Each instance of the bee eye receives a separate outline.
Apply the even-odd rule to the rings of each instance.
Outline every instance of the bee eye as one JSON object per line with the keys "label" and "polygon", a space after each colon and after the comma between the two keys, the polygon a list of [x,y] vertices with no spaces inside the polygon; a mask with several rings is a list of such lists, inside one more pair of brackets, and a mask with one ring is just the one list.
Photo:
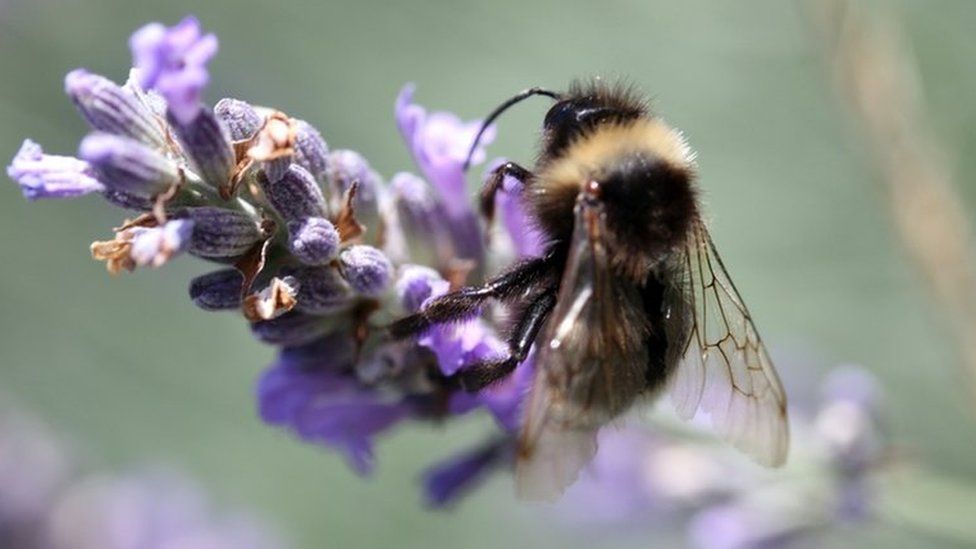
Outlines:
{"label": "bee eye", "polygon": [[576,105],[570,102],[562,101],[552,107],[547,113],[544,119],[544,127],[549,129],[553,128],[562,127],[576,122]]}

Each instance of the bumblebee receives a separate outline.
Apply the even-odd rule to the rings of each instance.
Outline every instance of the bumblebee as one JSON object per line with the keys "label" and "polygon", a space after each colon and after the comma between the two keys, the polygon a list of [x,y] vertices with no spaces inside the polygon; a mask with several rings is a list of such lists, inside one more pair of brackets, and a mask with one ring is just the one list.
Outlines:
{"label": "bumblebee", "polygon": [[465,367],[455,379],[464,389],[475,392],[509,375],[535,346],[536,378],[524,409],[517,450],[516,483],[519,495],[529,499],[554,499],[570,484],[596,452],[596,432],[637,404],[668,391],[679,415],[688,420],[701,413],[709,416],[714,427],[726,439],[760,463],[773,467],[784,463],[789,440],[785,392],[748,311],[728,275],[702,219],[694,156],[681,133],[653,114],[634,88],[597,81],[575,82],[563,93],[532,87],[503,103],[486,118],[482,132],[507,108],[529,97],[542,95],[555,101],[544,117],[539,156],[531,170],[509,161],[490,173],[480,194],[481,210],[490,222],[497,194],[507,176],[521,181],[521,198],[531,219],[547,240],[542,255],[519,262],[479,286],[462,288],[431,301],[420,313],[396,321],[390,328],[393,337],[416,336],[434,325],[469,317],[490,299],[511,305],[517,312],[508,340],[509,355]]}

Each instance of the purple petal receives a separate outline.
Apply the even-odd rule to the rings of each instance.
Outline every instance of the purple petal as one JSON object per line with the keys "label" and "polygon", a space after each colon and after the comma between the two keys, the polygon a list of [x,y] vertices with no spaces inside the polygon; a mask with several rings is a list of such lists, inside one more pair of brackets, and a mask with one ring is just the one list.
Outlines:
{"label": "purple petal", "polygon": [[439,273],[431,268],[419,265],[405,265],[401,270],[400,276],[396,283],[396,291],[401,303],[405,310],[412,313],[419,311],[427,300],[444,295],[449,289],[449,283],[441,277]]}
{"label": "purple petal", "polygon": [[469,450],[436,464],[423,473],[423,484],[426,501],[431,507],[440,508],[453,504],[466,493],[473,489],[485,479],[490,472],[508,458],[511,450],[509,440],[501,439]]}
{"label": "purple petal", "polygon": [[130,48],[133,55],[134,65],[140,72],[141,83],[143,87],[157,90],[166,100],[171,114],[183,124],[190,124],[199,112],[202,91],[209,81],[206,65],[218,50],[218,41],[214,34],[203,35],[199,21],[194,17],[188,16],[175,26],[167,28],[158,23],[151,23],[136,31],[130,39]]}
{"label": "purple petal", "polygon": [[25,140],[7,169],[8,176],[17,182],[24,196],[29,200],[52,198],[71,198],[94,192],[102,192],[106,188],[94,177],[92,168],[88,163],[73,157],[49,155],[45,155],[40,145],[30,140]]}

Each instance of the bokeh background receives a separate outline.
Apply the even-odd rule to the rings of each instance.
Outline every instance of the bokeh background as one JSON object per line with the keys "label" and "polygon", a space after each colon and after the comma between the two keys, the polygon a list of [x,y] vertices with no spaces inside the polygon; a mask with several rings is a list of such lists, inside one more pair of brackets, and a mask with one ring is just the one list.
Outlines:
{"label": "bokeh background", "polygon": [[[40,0],[0,0],[0,157],[10,159],[26,136],[53,152],[71,153],[86,130],[62,91],[62,75],[78,65],[121,81],[131,63],[126,42],[132,30],[152,19],[171,24],[192,12],[221,40],[207,101],[229,95],[280,108],[316,124],[332,147],[358,149],[385,176],[413,168],[393,124],[393,99],[404,82],[417,82],[420,104],[478,118],[514,92],[534,84],[559,88],[576,75],[626,76],[652,95],[655,107],[685,133],[699,154],[701,181],[715,240],[782,368],[792,368],[811,380],[838,363],[859,363],[876,375],[885,388],[892,437],[898,446],[958,490],[976,482],[976,408],[964,383],[943,316],[899,244],[867,148],[833,86],[806,2],[759,0],[735,2],[572,1],[412,2]],[[298,442],[257,419],[252,395],[255,378],[273,353],[253,340],[238,316],[200,312],[186,297],[186,281],[207,268],[194,259],[111,279],[88,255],[88,244],[119,223],[119,213],[97,199],[27,204],[10,182],[0,185],[0,390],[77,442],[102,469],[153,461],[190,471],[219,502],[257,510],[297,547],[576,547],[678,543],[681,528],[583,534],[552,518],[546,510],[512,504],[510,477],[499,475],[449,513],[426,511],[417,488],[417,473],[431,460],[477,439],[492,426],[486,417],[470,417],[443,430],[409,426],[380,442],[378,474],[366,480],[355,477],[336,454]],[[920,72],[924,103],[967,211],[976,206],[976,69],[976,2],[864,2],[900,20]],[[884,546],[965,545],[962,535],[879,524],[851,530],[830,542]],[[544,101],[522,105],[502,119],[492,153],[530,162]],[[941,490],[910,491],[906,505],[976,517],[976,501],[950,506]]]}

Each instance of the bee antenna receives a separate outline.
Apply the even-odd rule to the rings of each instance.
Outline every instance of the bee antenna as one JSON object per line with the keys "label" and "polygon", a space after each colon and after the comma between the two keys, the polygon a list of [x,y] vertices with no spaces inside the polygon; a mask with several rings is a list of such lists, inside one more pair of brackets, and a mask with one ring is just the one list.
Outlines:
{"label": "bee antenna", "polygon": [[539,95],[543,95],[558,100],[562,97],[559,93],[537,87],[533,87],[522,91],[507,100],[494,109],[485,119],[478,132],[470,148],[463,165],[463,171],[465,172],[469,169],[473,155],[479,144],[484,133],[494,120],[510,107],[532,96]]}

